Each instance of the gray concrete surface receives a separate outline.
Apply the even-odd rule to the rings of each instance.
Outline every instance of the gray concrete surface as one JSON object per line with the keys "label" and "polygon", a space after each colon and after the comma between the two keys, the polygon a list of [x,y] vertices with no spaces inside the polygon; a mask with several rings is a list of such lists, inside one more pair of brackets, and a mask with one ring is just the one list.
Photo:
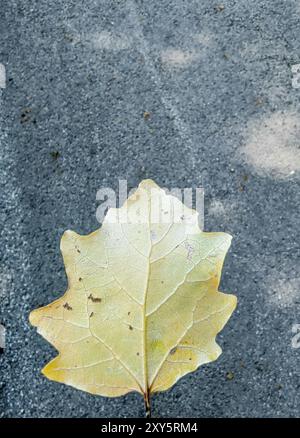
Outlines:
{"label": "gray concrete surface", "polygon": [[[66,280],[58,242],[65,228],[86,233],[98,227],[96,193],[103,186],[117,187],[118,179],[125,178],[132,188],[143,178],[150,177],[161,185],[172,187],[205,187],[206,230],[227,231],[235,237],[226,261],[222,279],[222,290],[238,294],[239,307],[218,340],[224,351],[220,359],[185,377],[170,390],[154,397],[154,415],[160,417],[261,417],[298,416],[300,407],[299,384],[300,349],[292,348],[292,325],[300,323],[299,288],[299,177],[300,89],[293,88],[291,66],[300,62],[300,1],[223,0],[224,8],[214,8],[219,3],[209,0],[119,0],[54,1],[44,0],[1,0],[0,62],[6,66],[7,84],[1,92],[1,321],[7,329],[6,348],[0,359],[1,389],[0,417],[126,417],[143,415],[143,400],[136,394],[114,399],[96,397],[64,385],[48,381],[40,374],[40,369],[55,354],[54,349],[28,325],[29,311],[51,301],[65,290]],[[143,117],[144,111],[151,112],[148,120]]]}

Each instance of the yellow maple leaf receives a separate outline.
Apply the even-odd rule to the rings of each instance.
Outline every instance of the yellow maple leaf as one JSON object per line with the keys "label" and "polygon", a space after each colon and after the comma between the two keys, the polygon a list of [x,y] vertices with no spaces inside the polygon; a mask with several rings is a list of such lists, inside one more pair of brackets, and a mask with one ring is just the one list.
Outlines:
{"label": "yellow maple leaf", "polygon": [[149,410],[151,393],[168,389],[182,376],[197,369],[200,365],[216,360],[221,353],[221,349],[215,340],[217,333],[221,331],[236,306],[236,297],[218,291],[223,262],[231,241],[231,236],[224,233],[207,233],[200,230],[198,224],[198,214],[185,206],[175,197],[167,194],[151,180],[144,180],[121,208],[109,210],[100,229],[86,236],[82,236],[67,230],[60,241],[68,280],[68,288],[64,296],[46,306],[33,311],[30,315],[30,323],[38,327],[38,332],[59,351],[59,355],[44,367],[43,372],[49,379],[64,383],[94,394],[105,396],[119,396],[134,390],[141,393]]}

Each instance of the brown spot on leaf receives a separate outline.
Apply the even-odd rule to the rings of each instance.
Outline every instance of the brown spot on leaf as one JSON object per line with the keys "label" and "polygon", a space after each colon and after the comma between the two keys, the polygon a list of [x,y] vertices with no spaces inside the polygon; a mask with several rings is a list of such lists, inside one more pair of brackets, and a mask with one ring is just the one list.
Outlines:
{"label": "brown spot on leaf", "polygon": [[133,328],[130,324],[129,326],[129,330],[131,330],[132,332]]}
{"label": "brown spot on leaf", "polygon": [[170,350],[170,354],[173,355],[176,353],[177,349],[177,347],[174,347]]}
{"label": "brown spot on leaf", "polygon": [[94,312],[91,312],[90,317],[90,318],[94,316]]}
{"label": "brown spot on leaf", "polygon": [[71,309],[72,311],[72,307],[66,302],[63,306],[65,309],[70,311]]}
{"label": "brown spot on leaf", "polygon": [[88,297],[88,299],[95,303],[98,302],[100,303],[102,300],[102,299],[98,297],[94,297],[91,293]]}

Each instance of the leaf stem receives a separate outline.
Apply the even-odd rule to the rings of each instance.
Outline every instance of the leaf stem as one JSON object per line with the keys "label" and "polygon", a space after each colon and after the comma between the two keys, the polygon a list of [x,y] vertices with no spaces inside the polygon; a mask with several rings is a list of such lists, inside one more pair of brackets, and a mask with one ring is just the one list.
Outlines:
{"label": "leaf stem", "polygon": [[151,418],[151,408],[150,393],[148,389],[147,388],[147,392],[144,394],[145,410],[145,417],[147,418]]}

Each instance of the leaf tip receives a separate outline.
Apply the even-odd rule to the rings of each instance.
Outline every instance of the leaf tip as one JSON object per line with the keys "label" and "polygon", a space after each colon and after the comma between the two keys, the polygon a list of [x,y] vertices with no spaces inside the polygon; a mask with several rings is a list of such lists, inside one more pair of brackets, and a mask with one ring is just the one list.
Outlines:
{"label": "leaf tip", "polygon": [[160,189],[160,187],[151,179],[145,179],[141,181],[139,185],[139,188],[142,188],[146,190],[156,189]]}
{"label": "leaf tip", "polygon": [[70,248],[74,249],[74,244],[81,236],[79,235],[75,232],[71,230],[66,230],[63,234],[60,241],[60,249],[62,253],[62,254],[67,253],[69,252]]}
{"label": "leaf tip", "polygon": [[235,295],[230,295],[232,300],[232,312],[236,309],[238,302],[237,296]]}
{"label": "leaf tip", "polygon": [[51,380],[55,380],[55,381],[68,383],[66,380],[66,376],[64,370],[63,370],[59,367],[60,361],[60,355],[59,355],[53,359],[49,362],[42,368],[41,372],[47,379]]}
{"label": "leaf tip", "polygon": [[32,326],[37,327],[38,325],[39,319],[40,319],[38,315],[38,309],[34,309],[36,310],[31,311],[29,315],[29,321]]}
{"label": "leaf tip", "polygon": [[53,367],[52,362],[54,361],[51,361],[45,365],[42,369],[41,371],[42,375],[44,375],[47,379],[52,380],[58,380],[58,376],[54,376]]}

